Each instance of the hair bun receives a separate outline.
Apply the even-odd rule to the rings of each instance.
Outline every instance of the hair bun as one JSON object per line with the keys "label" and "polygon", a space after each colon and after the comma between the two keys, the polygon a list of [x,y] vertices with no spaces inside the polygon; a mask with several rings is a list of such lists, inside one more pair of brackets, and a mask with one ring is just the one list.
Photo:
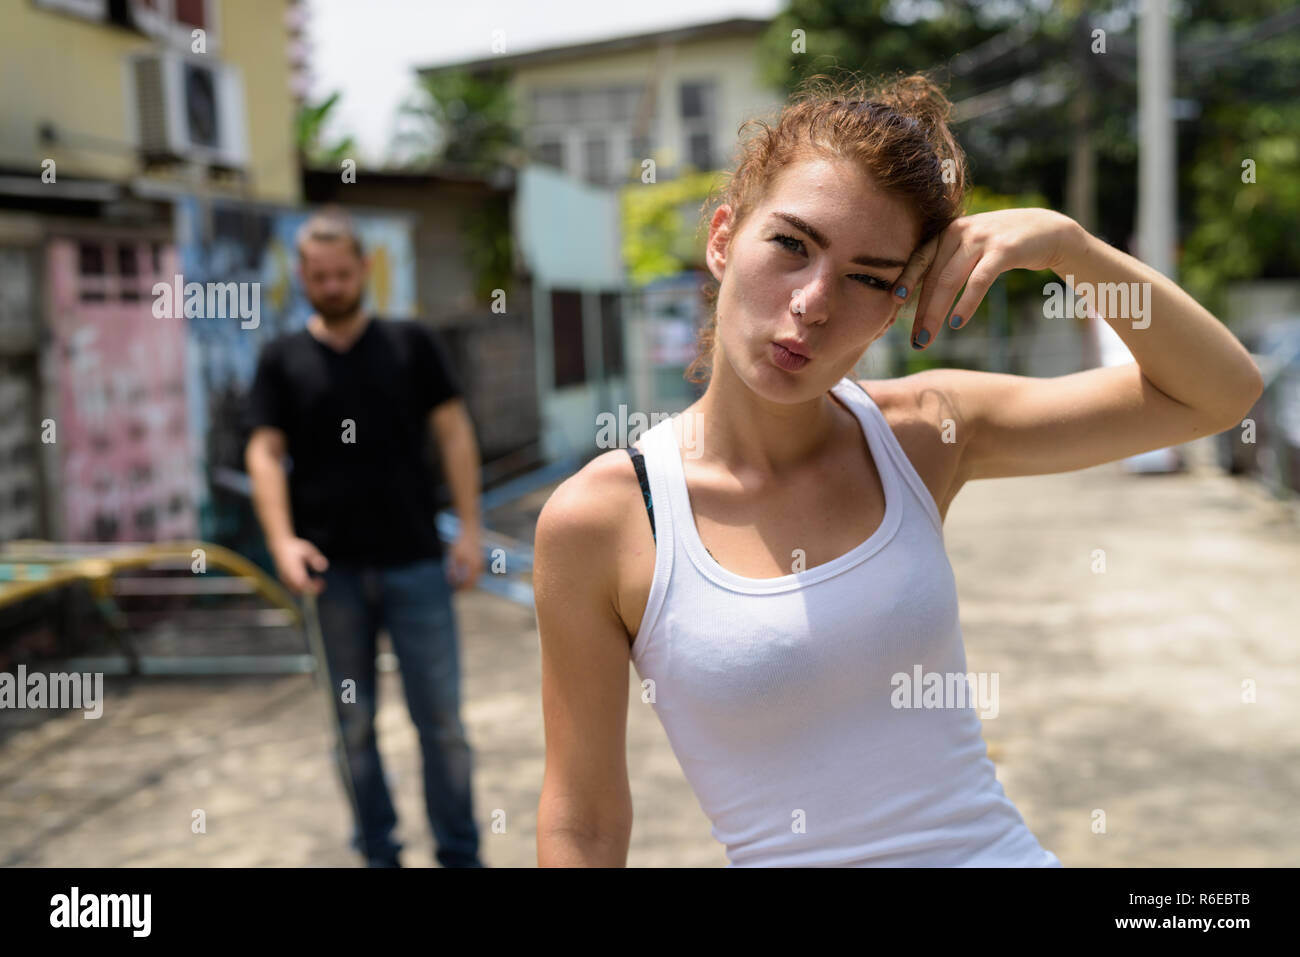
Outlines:
{"label": "hair bun", "polygon": [[938,125],[948,122],[952,109],[952,104],[937,84],[919,73],[900,77],[883,85],[874,96],[876,100],[889,106],[897,112],[914,117],[931,125]]}

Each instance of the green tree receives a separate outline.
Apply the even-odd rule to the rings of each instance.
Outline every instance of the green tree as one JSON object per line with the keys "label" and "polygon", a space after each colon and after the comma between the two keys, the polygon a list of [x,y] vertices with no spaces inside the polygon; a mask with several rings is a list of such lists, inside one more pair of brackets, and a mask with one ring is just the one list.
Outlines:
{"label": "green tree", "polygon": [[623,253],[631,283],[641,285],[659,278],[674,275],[688,268],[703,268],[705,229],[698,228],[700,211],[720,175],[715,172],[693,172],[649,186],[635,181],[621,189],[620,199],[623,222]]}
{"label": "green tree", "polygon": [[[1180,263],[1180,281],[1203,305],[1220,316],[1225,311],[1228,282],[1258,278],[1296,278],[1300,265],[1300,233],[1294,226],[1300,219],[1300,103],[1296,99],[1295,77],[1300,66],[1300,13],[1289,0],[1258,1],[1241,6],[1206,2],[1192,5],[1202,17],[1187,27],[1187,41],[1199,54],[1192,57],[1186,84],[1200,112],[1180,139],[1180,155],[1187,158],[1180,171],[1181,221],[1185,238]],[[1243,167],[1248,159],[1253,165],[1253,183]]]}
{"label": "green tree", "polygon": [[356,158],[356,143],[351,135],[327,142],[323,139],[324,129],[341,96],[340,91],[335,91],[317,104],[303,103],[298,110],[295,123],[295,141],[303,166],[337,166],[344,158]]}
{"label": "green tree", "polygon": [[400,109],[399,114],[407,126],[396,138],[396,144],[413,152],[408,165],[422,167],[439,164],[456,166],[470,172],[486,173],[503,164],[520,165],[523,159],[520,126],[505,72],[474,73],[461,69],[448,69],[422,75],[417,92]]}
{"label": "green tree", "polygon": [[[1023,0],[984,4],[959,0],[913,3],[906,0],[792,0],[763,38],[765,77],[788,92],[809,74],[847,69],[874,76],[929,69],[957,106],[952,123],[970,162],[973,183],[1005,195],[1037,194],[1045,205],[1088,219],[1071,205],[1069,185],[1084,152],[1096,159],[1091,230],[1126,250],[1135,231],[1139,143],[1136,137],[1138,0],[1064,0],[1049,7]],[[1181,283],[1211,310],[1219,313],[1228,281],[1255,277],[1294,277],[1300,257],[1300,232],[1292,226],[1300,216],[1300,123],[1295,81],[1300,55],[1300,12],[1291,0],[1185,0],[1172,6],[1175,63],[1173,96],[1178,100],[1179,226],[1184,245],[1179,267]],[[1256,160],[1256,183],[1242,183],[1244,159]],[[807,47],[801,53],[794,45],[800,36]]]}
{"label": "green tree", "polygon": [[[418,92],[399,108],[399,116],[406,124],[394,143],[411,153],[403,165],[411,169],[452,167],[471,175],[489,176],[502,167],[523,165],[524,157],[520,127],[504,71],[472,73],[460,68],[421,75]],[[473,275],[475,293],[480,302],[487,302],[495,289],[511,289],[513,262],[508,199],[494,195],[477,204],[460,224],[466,263]]]}
{"label": "green tree", "polygon": [[[1300,260],[1300,167],[1300,104],[1217,106],[1206,120],[1221,132],[1203,141],[1187,177],[1195,193],[1194,219],[1183,250],[1180,278],[1189,291],[1216,314],[1221,314],[1226,304],[1226,286],[1230,281],[1271,277],[1296,279]],[[1254,169],[1242,168],[1248,161]]]}

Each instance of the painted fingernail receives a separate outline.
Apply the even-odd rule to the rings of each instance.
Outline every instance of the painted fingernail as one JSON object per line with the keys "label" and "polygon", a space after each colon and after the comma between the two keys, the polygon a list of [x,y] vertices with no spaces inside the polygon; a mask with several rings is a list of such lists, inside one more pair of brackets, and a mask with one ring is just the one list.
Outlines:
{"label": "painted fingernail", "polygon": [[906,299],[907,293],[907,287],[903,286],[899,286],[895,291],[896,296],[901,299]]}
{"label": "painted fingernail", "polygon": [[929,342],[930,336],[928,330],[923,329],[913,338],[913,348],[920,348]]}
{"label": "painted fingernail", "polygon": [[950,327],[956,329],[961,325],[962,321],[960,316],[953,314],[950,320]]}

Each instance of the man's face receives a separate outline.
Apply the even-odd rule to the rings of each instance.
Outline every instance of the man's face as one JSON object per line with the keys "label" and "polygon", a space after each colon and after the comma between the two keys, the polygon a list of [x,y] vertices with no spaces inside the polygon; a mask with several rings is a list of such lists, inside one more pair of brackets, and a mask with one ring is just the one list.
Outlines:
{"label": "man's face", "polygon": [[[900,304],[891,290],[920,239],[916,217],[903,202],[878,190],[871,178],[848,161],[817,158],[791,164],[780,170],[762,204],[751,212],[725,249],[731,222],[731,207],[723,206],[714,215],[706,258],[711,272],[720,282],[717,310],[718,359],[753,390],[771,400],[787,403],[806,401],[826,392],[851,370],[866,348],[891,326]],[[781,367],[773,341],[794,339],[810,359],[795,371]],[[854,263],[858,257],[882,262]],[[803,222],[803,229],[786,216]]]}
{"label": "man's face", "polygon": [[329,322],[346,318],[354,314],[359,307],[364,294],[369,264],[357,256],[349,241],[308,240],[303,244],[300,255],[300,275],[307,299],[324,321]]}

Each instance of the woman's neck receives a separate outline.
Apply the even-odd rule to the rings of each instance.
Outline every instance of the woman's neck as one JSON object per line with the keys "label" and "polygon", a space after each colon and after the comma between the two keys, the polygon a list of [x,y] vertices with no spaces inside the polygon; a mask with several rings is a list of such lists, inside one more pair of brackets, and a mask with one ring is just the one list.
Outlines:
{"label": "woman's neck", "polygon": [[732,472],[742,469],[778,479],[790,475],[821,456],[844,426],[843,416],[851,413],[837,408],[838,402],[825,391],[809,401],[794,403],[775,402],[758,395],[721,361],[716,364],[720,374],[712,377],[704,395],[682,415],[695,417],[683,424],[683,443],[688,454],[716,462]]}

